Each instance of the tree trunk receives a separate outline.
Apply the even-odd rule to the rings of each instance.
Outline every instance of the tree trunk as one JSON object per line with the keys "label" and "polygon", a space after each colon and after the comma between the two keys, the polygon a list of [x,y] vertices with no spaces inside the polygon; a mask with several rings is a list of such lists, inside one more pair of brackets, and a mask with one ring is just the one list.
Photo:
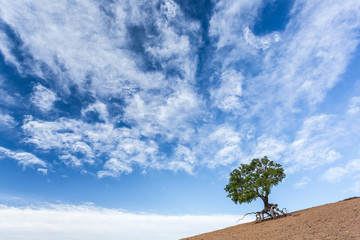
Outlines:
{"label": "tree trunk", "polygon": [[270,210],[271,206],[271,205],[268,201],[268,196],[262,196],[260,197],[263,201],[264,205],[264,210],[265,212],[269,210]]}

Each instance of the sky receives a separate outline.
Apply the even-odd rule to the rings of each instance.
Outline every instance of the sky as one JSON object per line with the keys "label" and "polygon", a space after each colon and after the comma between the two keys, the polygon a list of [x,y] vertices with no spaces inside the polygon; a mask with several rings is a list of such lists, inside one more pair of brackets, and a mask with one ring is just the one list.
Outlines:
{"label": "sky", "polygon": [[245,213],[262,209],[261,201],[240,205],[233,204],[224,190],[230,172],[241,164],[264,156],[284,166],[287,178],[272,190],[269,201],[293,211],[360,195],[360,2],[356,0],[197,0],[60,0],[56,1],[38,0],[0,0],[0,215],[1,239],[98,239],[102,236],[111,239],[176,239],[232,225]]}

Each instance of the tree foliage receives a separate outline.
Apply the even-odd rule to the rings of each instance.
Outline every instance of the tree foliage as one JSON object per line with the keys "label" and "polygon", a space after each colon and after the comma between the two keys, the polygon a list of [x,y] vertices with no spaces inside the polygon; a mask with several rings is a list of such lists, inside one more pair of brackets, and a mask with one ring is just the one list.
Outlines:
{"label": "tree foliage", "polygon": [[260,159],[253,159],[250,164],[241,164],[239,168],[233,170],[230,175],[229,183],[226,185],[225,190],[228,194],[227,196],[236,204],[249,203],[259,197],[263,200],[264,204],[264,209],[271,207],[268,201],[268,197],[271,192],[271,188],[281,182],[286,176],[283,169],[280,164],[274,162],[270,160],[265,156]]}

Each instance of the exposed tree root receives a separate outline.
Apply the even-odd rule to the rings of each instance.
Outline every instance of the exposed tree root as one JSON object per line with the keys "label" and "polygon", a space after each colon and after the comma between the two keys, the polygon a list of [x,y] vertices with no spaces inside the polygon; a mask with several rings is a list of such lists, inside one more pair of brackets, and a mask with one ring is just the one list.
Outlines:
{"label": "exposed tree root", "polygon": [[256,216],[256,222],[261,222],[265,220],[271,219],[275,219],[279,217],[287,216],[288,215],[286,207],[281,210],[278,208],[278,204],[269,204],[269,206],[265,208],[261,211],[257,212],[251,212],[246,214],[240,219],[237,222],[244,219],[246,215],[255,214]]}

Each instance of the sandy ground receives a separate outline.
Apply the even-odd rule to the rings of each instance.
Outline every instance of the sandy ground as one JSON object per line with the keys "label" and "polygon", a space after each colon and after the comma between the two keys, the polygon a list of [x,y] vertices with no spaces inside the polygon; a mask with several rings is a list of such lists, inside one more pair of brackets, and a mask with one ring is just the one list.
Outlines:
{"label": "sandy ground", "polygon": [[246,239],[274,239],[278,240],[299,239],[329,239],[360,240],[360,198],[357,197],[334,203],[319,206],[294,212],[286,217],[273,220],[269,220],[258,223],[253,222],[239,225],[208,233],[203,234],[192,237],[185,238],[182,240],[223,240]]}

